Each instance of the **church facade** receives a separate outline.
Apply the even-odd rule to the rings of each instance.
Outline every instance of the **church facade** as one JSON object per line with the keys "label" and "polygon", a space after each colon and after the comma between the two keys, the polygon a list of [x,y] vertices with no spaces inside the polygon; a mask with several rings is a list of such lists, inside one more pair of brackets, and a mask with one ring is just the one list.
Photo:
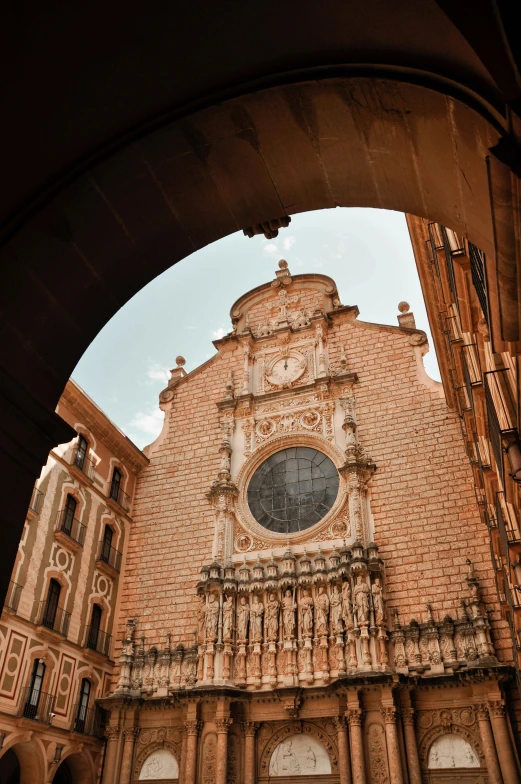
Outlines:
{"label": "church facade", "polygon": [[400,303],[397,327],[363,322],[356,307],[342,305],[335,283],[325,275],[292,275],[282,260],[273,280],[244,295],[231,308],[231,332],[215,343],[216,355],[188,375],[181,356],[159,401],[166,418],[159,438],[144,451],[149,459],[137,483],[121,598],[116,670],[110,695],[100,701],[110,716],[102,782],[173,781],[185,784],[230,784],[303,780],[336,784],[478,782],[513,784],[520,779],[509,692],[513,677],[511,640],[497,601],[486,530],[480,518],[457,415],[447,406],[441,385],[425,375],[422,358],[429,346],[406,303]]}

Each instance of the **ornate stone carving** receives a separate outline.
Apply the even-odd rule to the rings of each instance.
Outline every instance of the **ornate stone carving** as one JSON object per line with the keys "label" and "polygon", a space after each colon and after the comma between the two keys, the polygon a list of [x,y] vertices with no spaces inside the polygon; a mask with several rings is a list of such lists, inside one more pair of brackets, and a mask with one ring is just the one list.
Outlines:
{"label": "ornate stone carving", "polygon": [[213,734],[209,734],[204,741],[204,749],[202,759],[201,784],[215,784],[216,754],[217,754],[216,741],[216,736]]}
{"label": "ornate stone carving", "polygon": [[397,718],[397,711],[396,707],[390,706],[386,706],[381,709],[382,716],[386,724],[396,724]]}
{"label": "ornate stone carving", "polygon": [[109,726],[105,728],[105,733],[109,742],[111,741],[115,741],[119,738],[121,730],[120,726]]}
{"label": "ornate stone carving", "polygon": [[387,752],[384,728],[379,723],[372,723],[367,730],[367,743],[369,755],[370,781],[376,784],[389,784],[389,776],[387,762]]}
{"label": "ornate stone carving", "polygon": [[347,718],[350,726],[362,726],[363,723],[364,711],[360,709],[349,709],[346,713]]}

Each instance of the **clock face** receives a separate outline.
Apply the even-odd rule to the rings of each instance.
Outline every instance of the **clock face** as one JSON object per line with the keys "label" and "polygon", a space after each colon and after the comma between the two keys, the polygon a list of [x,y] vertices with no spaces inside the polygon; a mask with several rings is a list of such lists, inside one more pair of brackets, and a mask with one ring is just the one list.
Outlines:
{"label": "clock face", "polygon": [[321,520],[333,506],[338,495],[339,479],[336,467],[326,455],[314,449],[306,447],[293,447],[278,452],[272,455],[257,468],[250,481],[247,492],[249,509],[258,523],[270,531],[285,534],[306,530]]}
{"label": "clock face", "polygon": [[305,369],[305,363],[299,358],[293,356],[289,356],[277,360],[272,367],[270,375],[268,380],[273,384],[282,386],[287,385],[294,381],[302,375]]}

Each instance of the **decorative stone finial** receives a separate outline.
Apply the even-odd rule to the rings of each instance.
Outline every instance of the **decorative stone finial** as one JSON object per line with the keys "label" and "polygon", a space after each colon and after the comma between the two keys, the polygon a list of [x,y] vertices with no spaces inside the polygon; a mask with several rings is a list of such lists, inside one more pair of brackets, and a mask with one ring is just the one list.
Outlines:
{"label": "decorative stone finial", "polygon": [[412,329],[416,329],[414,314],[410,310],[410,305],[405,301],[401,301],[398,305],[398,309],[400,313],[397,317],[398,322],[400,326],[405,328]]}
{"label": "decorative stone finial", "polygon": [[186,363],[186,359],[184,356],[180,355],[176,357],[176,366],[179,367],[183,367]]}
{"label": "decorative stone finial", "polygon": [[280,261],[279,259],[278,265],[281,270],[287,270],[288,268],[288,263],[286,260],[282,259]]}

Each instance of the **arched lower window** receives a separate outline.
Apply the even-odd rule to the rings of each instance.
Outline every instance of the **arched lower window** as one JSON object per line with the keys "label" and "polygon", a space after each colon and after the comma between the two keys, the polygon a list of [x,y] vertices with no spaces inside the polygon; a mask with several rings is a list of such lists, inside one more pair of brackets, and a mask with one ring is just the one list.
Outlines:
{"label": "arched lower window", "polygon": [[118,502],[119,502],[119,498],[122,480],[122,475],[120,470],[116,466],[113,470],[110,492],[110,497]]}
{"label": "arched lower window", "polygon": [[30,684],[28,688],[23,714],[26,718],[36,719],[38,715],[38,710],[45,671],[45,664],[38,659],[35,659],[31,676]]}
{"label": "arched lower window", "polygon": [[89,445],[87,440],[84,436],[80,434],[78,439],[74,462],[74,465],[81,470],[83,470],[88,450]]}
{"label": "arched lower window", "polygon": [[74,730],[77,732],[85,733],[88,714],[88,709],[91,687],[91,681],[85,678],[82,681],[77,708],[75,724]]}
{"label": "arched lower window", "polygon": [[110,563],[110,558],[112,546],[113,534],[113,529],[109,525],[105,525],[104,534],[102,542],[101,555],[101,560],[107,563]]}
{"label": "arched lower window", "polygon": [[87,648],[97,651],[100,634],[100,630],[102,615],[102,609],[100,605],[94,604],[92,608],[91,620],[87,640]]}
{"label": "arched lower window", "polygon": [[77,501],[72,495],[68,494],[66,498],[65,506],[62,519],[62,523],[61,530],[70,536],[72,531],[75,516],[77,505]]}
{"label": "arched lower window", "polygon": [[61,584],[56,580],[51,578],[49,585],[47,596],[44,606],[44,610],[42,620],[42,625],[53,630],[55,623],[61,591]]}

